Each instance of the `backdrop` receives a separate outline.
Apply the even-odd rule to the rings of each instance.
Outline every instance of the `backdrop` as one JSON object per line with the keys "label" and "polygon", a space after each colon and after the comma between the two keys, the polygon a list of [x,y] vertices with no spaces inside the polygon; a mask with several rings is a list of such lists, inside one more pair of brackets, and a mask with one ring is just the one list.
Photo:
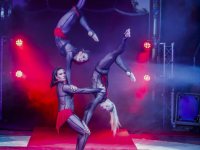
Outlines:
{"label": "backdrop", "polygon": [[[72,44],[79,49],[85,48],[91,52],[91,60],[87,63],[83,65],[72,64],[72,82],[78,87],[89,87],[91,79],[92,72],[96,64],[104,55],[113,50],[120,44],[124,31],[129,28],[131,29],[131,37],[127,42],[126,51],[121,55],[125,63],[128,67],[136,76],[137,82],[133,83],[119,67],[115,63],[111,68],[109,75],[109,81],[108,96],[116,105],[122,128],[133,129],[147,129],[156,128],[162,126],[162,99],[161,95],[162,91],[158,77],[153,76],[160,66],[159,64],[148,64],[145,60],[141,59],[143,51],[143,43],[148,39],[149,25],[149,15],[129,16],[113,11],[98,12],[88,10],[104,10],[112,8],[116,8],[122,11],[130,13],[135,13],[130,0],[95,0],[87,0],[83,10],[88,23],[98,36],[100,41],[97,43],[87,35],[87,31],[77,22],[71,29],[68,35],[68,38]],[[9,35],[11,38],[4,58],[3,93],[3,124],[12,124],[16,126],[32,128],[35,126],[55,126],[58,109],[58,103],[55,88],[50,89],[50,83],[52,71],[58,66],[65,67],[65,58],[59,54],[58,50],[55,45],[53,31],[56,26],[58,21],[71,7],[77,3],[77,0],[49,0],[47,5],[46,0],[35,0],[33,1],[26,1],[13,5],[11,24]],[[199,4],[197,0],[187,1],[178,0],[176,1],[169,0],[164,2],[162,8],[161,41],[165,42],[169,44],[175,41],[176,75],[176,91],[195,92],[199,92],[199,85],[193,77],[195,75],[187,69],[192,70],[192,59],[200,39],[199,32]],[[88,127],[109,128],[109,114],[101,110],[98,106]],[[74,96],[75,106],[75,112],[81,119],[85,108],[93,96],[80,94]],[[19,38],[23,39],[24,43],[23,49],[20,49],[15,46],[15,40]],[[15,72],[20,69],[24,74],[24,78],[15,78]],[[143,78],[145,74],[153,75],[150,82],[145,82]],[[157,97],[152,97],[152,87],[156,87]]]}

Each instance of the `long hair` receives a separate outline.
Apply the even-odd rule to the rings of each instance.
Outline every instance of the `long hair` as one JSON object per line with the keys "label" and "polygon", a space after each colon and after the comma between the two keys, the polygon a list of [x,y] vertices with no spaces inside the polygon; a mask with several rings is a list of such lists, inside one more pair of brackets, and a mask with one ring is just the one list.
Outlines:
{"label": "long hair", "polygon": [[63,68],[58,66],[52,73],[52,77],[50,86],[51,88],[57,84],[56,80],[57,81],[58,80],[54,77],[57,75],[57,71],[61,69],[63,69]]}
{"label": "long hair", "polygon": [[120,126],[121,128],[121,124],[120,124],[117,112],[115,104],[112,102],[111,102],[113,106],[113,108],[111,112],[110,111],[111,120],[110,118],[111,129],[113,132],[113,136],[117,135],[116,134],[117,128],[118,130]]}
{"label": "long hair", "polygon": [[112,107],[109,111],[111,119],[110,117],[111,130],[113,131],[113,136],[117,135],[116,134],[117,128],[118,130],[121,125],[119,121],[119,120],[115,104],[111,101],[108,99],[106,99],[106,101],[101,103],[100,106],[101,104],[101,108],[102,107],[109,104],[113,106]]}

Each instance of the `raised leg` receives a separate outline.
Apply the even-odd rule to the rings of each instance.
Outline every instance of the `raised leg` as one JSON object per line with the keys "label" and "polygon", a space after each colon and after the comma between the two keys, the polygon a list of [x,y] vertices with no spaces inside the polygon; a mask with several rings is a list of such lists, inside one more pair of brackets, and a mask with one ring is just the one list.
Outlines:
{"label": "raised leg", "polygon": [[109,53],[101,60],[97,66],[96,66],[98,70],[109,70],[110,66],[115,62],[117,57],[125,51],[126,46],[126,42],[127,38],[129,38],[131,36],[130,31],[130,29],[127,29],[124,34],[124,35],[123,39],[121,43],[116,49]]}
{"label": "raised leg", "polygon": [[79,0],[76,6],[79,10],[80,9],[84,6],[86,0]]}

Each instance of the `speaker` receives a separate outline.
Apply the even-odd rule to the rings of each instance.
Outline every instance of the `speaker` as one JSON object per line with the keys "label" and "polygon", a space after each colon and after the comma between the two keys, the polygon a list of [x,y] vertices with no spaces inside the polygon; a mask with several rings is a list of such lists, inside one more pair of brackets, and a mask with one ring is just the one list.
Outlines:
{"label": "speaker", "polygon": [[200,126],[200,119],[199,121],[200,113],[200,94],[190,93],[177,93],[176,97],[176,101],[175,118],[175,124],[187,125]]}

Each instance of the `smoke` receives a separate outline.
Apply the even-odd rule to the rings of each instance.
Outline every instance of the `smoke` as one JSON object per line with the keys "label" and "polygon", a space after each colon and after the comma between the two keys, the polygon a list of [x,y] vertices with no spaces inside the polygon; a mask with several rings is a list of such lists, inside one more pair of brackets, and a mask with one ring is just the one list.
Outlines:
{"label": "smoke", "polygon": [[161,26],[163,35],[162,33],[161,39],[163,42],[170,43],[175,42],[176,49],[175,54],[181,58],[181,57],[185,55],[188,56],[194,55],[194,52],[198,42],[198,38],[199,39],[196,34],[197,33],[199,32],[197,27],[198,15],[198,6],[196,1],[182,1],[178,0],[180,1],[170,1],[164,2],[163,0],[162,21],[162,26]]}
{"label": "smoke", "polygon": [[26,4],[27,3],[23,0],[12,0],[12,4],[13,8],[17,6],[24,7]]}
{"label": "smoke", "polygon": [[[91,79],[92,72],[97,62],[110,51],[114,50],[121,41],[124,32],[127,28],[131,28],[131,37],[127,42],[127,46],[126,51],[121,55],[127,67],[135,74],[137,80],[134,84],[129,77],[117,65],[113,64],[109,73],[109,86],[108,91],[109,97],[115,104],[118,111],[119,118],[123,128],[143,125],[147,127],[147,123],[156,122],[161,118],[162,110],[162,97],[153,98],[152,94],[152,90],[155,86],[158,93],[162,93],[162,88],[164,85],[168,88],[174,87],[176,91],[192,92],[199,93],[199,67],[194,68],[191,66],[174,64],[174,74],[173,78],[167,75],[164,84],[163,75],[163,66],[160,64],[146,64],[143,55],[140,63],[136,63],[137,54],[140,50],[140,44],[147,38],[148,30],[148,16],[135,17],[131,17],[116,13],[116,12],[96,13],[85,12],[85,15],[91,28],[96,32],[101,42],[96,43],[88,36],[86,31],[78,24],[74,26],[68,36],[69,40],[75,47],[87,49],[91,51],[91,60],[82,66],[72,65],[72,82],[79,87],[89,87]],[[18,16],[13,16],[13,33],[17,35],[20,32],[28,37],[29,43],[25,46],[26,50],[15,54],[16,59],[13,62],[13,69],[21,68],[27,77],[25,80],[17,82],[21,89],[11,90],[9,97],[13,102],[18,96],[17,102],[25,103],[24,107],[31,110],[35,113],[32,117],[38,117],[39,124],[51,125],[55,123],[57,112],[57,99],[55,89],[50,89],[51,72],[58,66],[65,68],[65,58],[60,55],[55,45],[53,34],[53,30],[63,13],[57,13],[48,11],[43,13],[33,14],[24,14],[18,11]],[[172,1],[166,4],[165,9],[166,12],[163,18],[165,21],[163,25],[164,34],[163,38],[164,42],[175,42],[176,53],[182,54],[189,51],[190,43],[187,42],[195,32],[194,27],[195,18],[193,15],[195,6],[189,1]],[[79,116],[83,115],[84,109],[91,99],[92,95],[85,96],[79,95],[75,97],[75,111]],[[109,129],[109,114],[103,112],[97,108],[91,122],[98,126],[105,126],[105,119],[108,123]],[[148,82],[144,81],[144,75],[149,74],[152,79]],[[14,92],[24,93],[24,97],[14,94]],[[171,74],[169,69],[166,74]],[[63,6],[63,9],[70,6]],[[193,21],[193,23],[188,22]]]}

